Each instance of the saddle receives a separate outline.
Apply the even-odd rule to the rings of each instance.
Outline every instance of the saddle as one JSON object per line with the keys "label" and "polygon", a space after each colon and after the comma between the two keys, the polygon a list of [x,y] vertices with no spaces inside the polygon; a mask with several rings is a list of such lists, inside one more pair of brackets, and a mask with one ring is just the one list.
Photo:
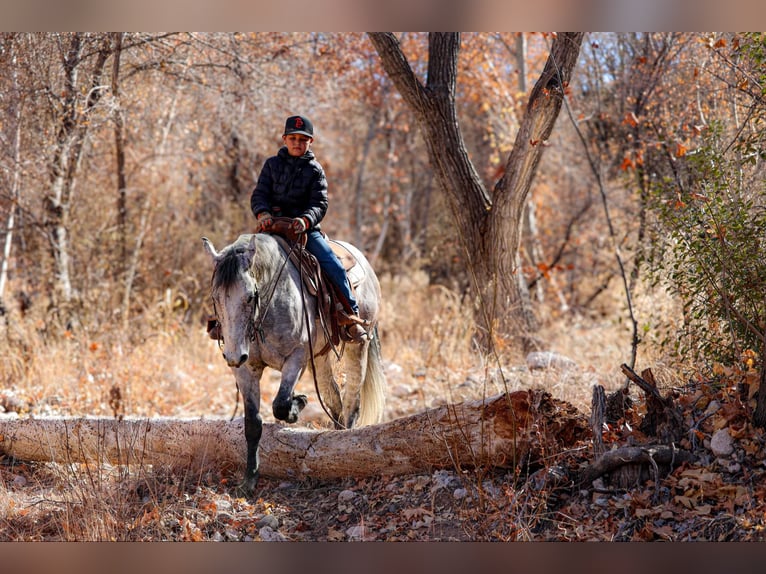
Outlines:
{"label": "saddle", "polygon": [[[333,283],[326,277],[314,255],[304,249],[294,249],[295,244],[299,243],[301,247],[305,247],[307,239],[306,234],[297,234],[292,228],[292,219],[283,217],[275,217],[268,230],[258,230],[273,235],[277,241],[299,271],[307,292],[317,298],[317,306],[318,320],[329,336],[330,341],[327,346],[317,354],[321,355],[329,351],[330,344],[337,346],[342,341],[350,341],[345,327],[354,323],[349,318],[350,306]],[[340,243],[328,238],[328,243],[346,271],[351,288],[355,290],[364,278],[364,270],[352,253]]]}

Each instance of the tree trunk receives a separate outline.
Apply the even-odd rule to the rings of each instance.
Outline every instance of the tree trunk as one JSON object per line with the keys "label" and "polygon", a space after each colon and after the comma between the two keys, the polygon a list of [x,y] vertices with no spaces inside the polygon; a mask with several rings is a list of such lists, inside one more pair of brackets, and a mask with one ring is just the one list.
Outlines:
{"label": "tree trunk", "polygon": [[[63,56],[64,78],[64,89],[56,111],[58,124],[57,139],[50,165],[51,179],[50,192],[46,199],[46,225],[55,265],[54,304],[62,314],[62,320],[66,323],[76,319],[73,315],[71,307],[75,292],[71,279],[69,221],[77,177],[89,129],[89,113],[101,98],[101,80],[109,51],[104,45],[97,53],[89,85],[81,86],[78,79],[83,61],[84,33],[75,33],[71,37],[67,53]],[[81,101],[83,86],[87,88],[85,102]]]}
{"label": "tree trunk", "polygon": [[[344,431],[292,428],[277,424],[265,424],[261,445],[261,475],[267,477],[328,479],[428,472],[435,468],[464,468],[487,466],[506,468],[537,463],[546,455],[571,446],[588,435],[588,420],[572,407],[541,391],[519,391],[475,402],[444,406],[382,424]],[[64,463],[94,462],[129,465],[150,464],[178,468],[243,467],[246,450],[242,419],[229,422],[224,420],[44,418],[7,420],[0,419],[0,453],[23,460]]]}
{"label": "tree trunk", "polygon": [[125,272],[124,268],[127,257],[127,186],[125,166],[125,142],[124,123],[120,90],[120,67],[122,48],[123,32],[115,32],[113,36],[113,60],[111,82],[111,89],[113,101],[113,109],[112,114],[114,125],[115,152],[117,183],[117,206],[120,252],[120,260],[122,264],[121,275]]}
{"label": "tree trunk", "polygon": [[505,165],[505,173],[490,195],[468,156],[458,123],[455,102],[457,63],[460,41],[459,33],[430,33],[427,83],[424,87],[411,69],[396,37],[390,33],[369,33],[370,38],[380,57],[384,68],[403,98],[415,113],[428,151],[429,159],[442,189],[446,194],[455,222],[455,228],[475,277],[478,298],[477,323],[485,332],[485,342],[492,341],[494,332],[513,341],[512,335],[531,333],[538,329],[526,287],[519,268],[519,250],[524,204],[544,147],[560,110],[565,90],[578,56],[583,33],[559,33],[554,39],[546,66],[533,90],[512,151]]}
{"label": "tree trunk", "polygon": [[368,125],[367,133],[362,148],[361,157],[358,161],[358,168],[354,190],[354,196],[351,217],[351,222],[354,235],[353,241],[358,246],[364,245],[362,230],[364,226],[363,201],[362,201],[364,186],[365,169],[369,156],[372,143],[378,133],[380,126],[379,108],[374,111],[370,119]]}
{"label": "tree trunk", "polygon": [[5,223],[5,238],[2,251],[2,261],[0,265],[0,308],[3,307],[5,289],[8,279],[8,273],[15,228],[15,217],[20,201],[20,183],[22,167],[21,156],[21,150],[22,112],[23,100],[18,80],[18,72],[15,65],[16,61],[16,48],[15,41],[11,40],[9,44],[13,54],[11,59],[14,64],[11,75],[13,95],[10,99],[11,103],[6,111],[9,123],[15,124],[13,144],[13,156],[14,164],[10,195],[10,207],[8,211],[8,217]]}

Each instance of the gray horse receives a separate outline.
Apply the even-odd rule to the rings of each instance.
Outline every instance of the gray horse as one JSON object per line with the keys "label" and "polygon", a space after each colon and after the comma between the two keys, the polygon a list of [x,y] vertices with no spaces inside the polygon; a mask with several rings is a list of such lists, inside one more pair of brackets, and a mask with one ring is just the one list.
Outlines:
{"label": "gray horse", "polygon": [[[203,238],[204,247],[213,259],[212,298],[220,328],[223,356],[235,375],[237,387],[243,396],[247,453],[245,476],[241,489],[251,495],[257,483],[259,467],[258,447],[262,432],[262,419],[260,415],[260,382],[265,366],[281,371],[281,384],[272,404],[274,417],[293,424],[307,403],[307,396],[294,393],[295,386],[308,365],[312,365],[319,394],[337,429],[380,422],[383,413],[385,380],[382,370],[380,348],[376,326],[380,305],[380,288],[378,280],[367,259],[352,245],[339,241],[356,259],[360,278],[355,290],[361,317],[369,321],[371,338],[361,344],[347,344],[342,353],[326,352],[312,359],[311,355],[326,347],[326,335],[317,316],[317,300],[304,290],[299,271],[289,260],[275,238],[269,234],[243,234],[233,243],[218,251],[207,238]],[[345,373],[345,381],[341,391],[335,375]]]}

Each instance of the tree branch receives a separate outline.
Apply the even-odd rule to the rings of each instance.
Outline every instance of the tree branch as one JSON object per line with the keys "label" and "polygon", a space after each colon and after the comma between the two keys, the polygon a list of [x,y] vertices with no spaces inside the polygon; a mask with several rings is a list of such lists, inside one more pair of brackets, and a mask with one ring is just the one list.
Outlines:
{"label": "tree branch", "polygon": [[379,56],[384,69],[399,92],[408,104],[422,113],[427,108],[428,96],[422,83],[418,80],[401,48],[399,41],[393,33],[387,32],[367,33]]}

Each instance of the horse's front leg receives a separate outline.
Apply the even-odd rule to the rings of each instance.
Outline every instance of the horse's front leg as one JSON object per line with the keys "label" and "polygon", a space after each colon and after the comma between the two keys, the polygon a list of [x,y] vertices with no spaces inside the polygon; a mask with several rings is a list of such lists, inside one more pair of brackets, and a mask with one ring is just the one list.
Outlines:
{"label": "horse's front leg", "polygon": [[272,405],[273,413],[276,419],[292,423],[296,422],[299,414],[307,404],[307,399],[306,395],[294,395],[293,392],[296,385],[305,368],[306,364],[305,353],[302,349],[298,349],[287,358],[282,366],[280,387]]}
{"label": "horse's front leg", "polygon": [[260,405],[260,380],[263,373],[263,367],[254,368],[247,364],[237,368],[233,368],[239,390],[243,397],[244,411],[244,429],[247,447],[246,469],[243,480],[237,489],[246,496],[251,496],[257,484],[259,475],[259,444],[261,439],[263,427],[262,419],[259,413]]}

